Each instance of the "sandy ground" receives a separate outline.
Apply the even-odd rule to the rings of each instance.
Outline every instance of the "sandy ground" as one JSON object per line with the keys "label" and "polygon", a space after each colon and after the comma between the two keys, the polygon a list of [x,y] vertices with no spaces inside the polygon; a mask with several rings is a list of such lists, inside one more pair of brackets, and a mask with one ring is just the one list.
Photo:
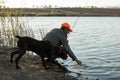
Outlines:
{"label": "sandy ground", "polygon": [[[0,53],[0,80],[77,80],[74,77],[70,76],[65,76],[67,75],[60,70],[55,68],[58,68],[55,66],[56,67],[51,67],[51,69],[47,70],[45,70],[41,63],[41,60],[37,58],[32,58],[27,55],[27,54],[23,56],[19,63],[21,67],[21,69],[17,70],[15,68],[15,63],[11,63],[9,62],[10,56],[10,54],[6,54]],[[2,50],[0,47],[0,51],[1,50],[3,51],[5,50]],[[8,49],[7,51],[9,51]]]}

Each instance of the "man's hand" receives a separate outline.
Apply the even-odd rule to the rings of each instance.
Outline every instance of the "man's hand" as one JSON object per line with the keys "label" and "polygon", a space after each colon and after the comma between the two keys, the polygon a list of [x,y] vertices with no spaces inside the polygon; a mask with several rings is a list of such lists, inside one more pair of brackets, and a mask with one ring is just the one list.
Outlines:
{"label": "man's hand", "polygon": [[78,65],[82,65],[82,62],[80,60],[76,60],[76,61]]}

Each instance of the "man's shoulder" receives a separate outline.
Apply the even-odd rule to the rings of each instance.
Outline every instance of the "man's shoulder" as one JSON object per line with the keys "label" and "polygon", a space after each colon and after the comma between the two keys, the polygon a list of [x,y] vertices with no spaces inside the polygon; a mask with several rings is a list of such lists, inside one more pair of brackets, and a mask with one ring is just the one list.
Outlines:
{"label": "man's shoulder", "polygon": [[52,32],[59,33],[61,33],[61,29],[57,28],[56,28],[52,30]]}
{"label": "man's shoulder", "polygon": [[62,29],[56,28],[56,30],[55,28],[53,32],[54,34],[55,35],[56,35],[62,38],[63,37],[65,37],[65,34]]}
{"label": "man's shoulder", "polygon": [[54,28],[53,31],[59,31],[61,29],[57,28]]}

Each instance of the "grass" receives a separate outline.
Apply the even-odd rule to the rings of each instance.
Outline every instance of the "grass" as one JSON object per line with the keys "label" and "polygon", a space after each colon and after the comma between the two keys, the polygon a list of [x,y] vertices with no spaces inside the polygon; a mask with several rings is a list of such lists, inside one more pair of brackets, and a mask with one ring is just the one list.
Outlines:
{"label": "grass", "polygon": [[[10,10],[10,12],[8,13],[3,13],[5,14],[1,16],[0,19],[0,46],[13,46],[11,47],[16,46],[16,40],[15,35],[24,36],[36,37],[35,36],[35,34],[33,30],[31,30],[33,29],[29,27],[29,24],[27,24],[23,21],[20,20],[18,16],[17,18],[18,13],[21,14],[20,12],[14,10]],[[40,34],[40,35],[42,39],[45,35],[45,33],[44,29],[39,29],[39,32],[36,34]],[[14,13],[16,12],[16,16],[12,17],[11,13],[15,12]]]}

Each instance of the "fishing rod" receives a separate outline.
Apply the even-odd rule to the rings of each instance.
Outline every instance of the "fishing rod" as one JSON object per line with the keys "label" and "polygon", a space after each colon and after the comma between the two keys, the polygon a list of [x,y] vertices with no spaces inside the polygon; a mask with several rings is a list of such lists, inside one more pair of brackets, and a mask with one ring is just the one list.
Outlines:
{"label": "fishing rod", "polygon": [[79,19],[79,18],[78,16],[74,23],[72,27],[72,30],[74,28],[77,23]]}
{"label": "fishing rod", "polygon": [[[72,28],[73,29],[76,25],[80,17],[81,16],[78,16],[73,25]],[[83,8],[87,5],[88,1],[89,0],[86,0],[85,4],[84,4]],[[84,8],[83,10],[80,12],[83,12]],[[70,34],[69,32],[68,37]]]}
{"label": "fishing rod", "polygon": [[[73,25],[72,28],[73,29],[76,25],[80,17],[78,16]],[[86,0],[85,4],[84,4],[83,8],[87,5],[88,1],[89,0]],[[80,12],[83,12],[84,8],[83,10]]]}

